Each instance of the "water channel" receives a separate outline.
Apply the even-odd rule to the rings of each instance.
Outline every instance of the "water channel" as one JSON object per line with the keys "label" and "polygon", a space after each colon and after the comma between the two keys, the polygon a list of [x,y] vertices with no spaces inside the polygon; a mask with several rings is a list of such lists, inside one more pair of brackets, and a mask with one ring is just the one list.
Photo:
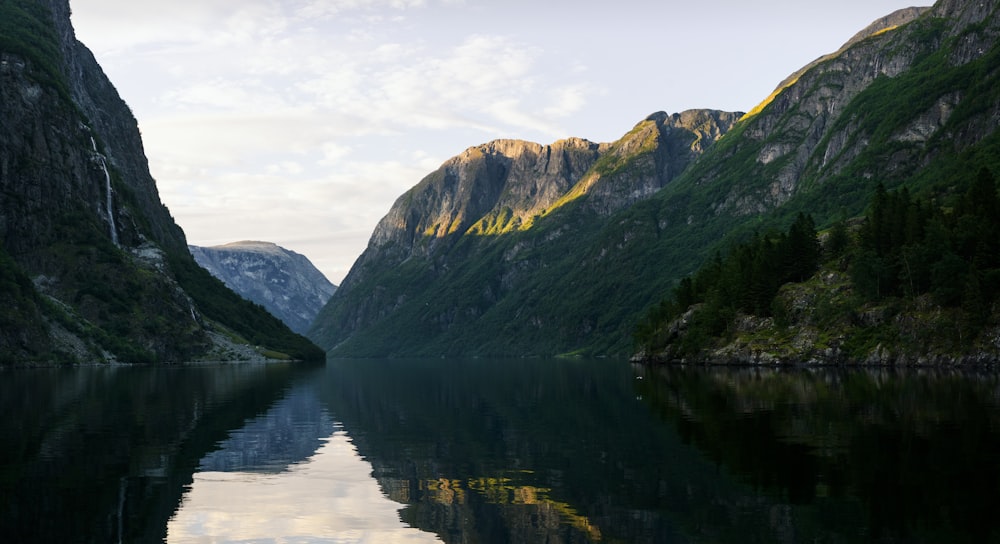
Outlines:
{"label": "water channel", "polygon": [[0,437],[0,540],[7,542],[128,542],[210,543],[279,542],[725,542],[1000,542],[1000,374],[990,371],[846,369],[646,368],[615,360],[331,360],[324,365],[252,364],[0,370]]}

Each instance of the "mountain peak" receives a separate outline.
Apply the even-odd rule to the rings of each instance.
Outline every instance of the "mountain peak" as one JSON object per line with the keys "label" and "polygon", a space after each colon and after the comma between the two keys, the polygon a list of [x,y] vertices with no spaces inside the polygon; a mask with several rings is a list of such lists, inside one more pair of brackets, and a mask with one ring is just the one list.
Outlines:
{"label": "mountain peak", "polygon": [[[640,123],[628,134],[612,144],[599,144],[580,138],[569,138],[545,145],[517,140],[498,140],[469,148],[449,160],[397,200],[376,229],[369,244],[309,333],[330,348],[353,330],[375,324],[405,306],[413,310],[414,294],[397,291],[407,284],[447,274],[449,257],[450,249],[501,245],[509,239],[531,238],[536,224],[552,224],[551,216],[565,209],[578,208],[604,216],[649,198],[675,178],[736,122],[740,114],[708,110],[692,110],[676,114],[656,113]],[[378,285],[376,294],[366,297],[360,285]],[[555,239],[562,237],[563,229],[543,235]],[[331,320],[344,323],[347,330],[337,330]],[[519,271],[511,270],[507,275],[511,282]],[[335,307],[340,307],[349,313],[336,315]],[[511,260],[519,250],[511,250]]]}
{"label": "mountain peak", "polygon": [[[750,234],[785,227],[798,212],[812,214],[819,226],[861,213],[872,190],[880,183],[928,190],[963,186],[965,172],[983,166],[996,168],[997,64],[1000,23],[995,1],[941,0],[930,13],[924,8],[904,9],[874,22],[839,51],[795,72],[766,103],[737,124],[738,114],[700,110],[671,114],[654,112],[616,142],[590,146],[571,163],[585,172],[554,169],[555,147],[520,143],[518,161],[490,154],[489,145],[447,162],[396,202],[342,287],[317,318],[309,336],[338,356],[559,354],[563,353],[615,354],[631,350],[631,334],[638,315],[673,289],[677,281],[709,256]],[[557,189],[533,196],[528,189]]]}
{"label": "mountain peak", "polygon": [[198,264],[244,298],[261,305],[295,332],[304,333],[322,307],[337,289],[306,257],[270,242],[254,241],[240,241],[212,247],[188,246]]}
{"label": "mountain peak", "polygon": [[270,253],[272,254],[295,253],[272,242],[260,241],[247,240],[228,243],[207,248],[212,250],[221,252],[230,251],[251,251],[259,253]]}
{"label": "mountain peak", "polygon": [[752,117],[759,113],[767,106],[780,94],[788,88],[796,84],[803,75],[818,65],[838,57],[857,44],[867,39],[896,29],[917,19],[932,8],[928,7],[910,7],[898,10],[873,22],[857,33],[836,51],[822,56],[812,62],[797,70],[780,82],[773,92],[760,103],[744,115],[744,119]]}
{"label": "mountain peak", "polygon": [[[914,7],[902,8],[876,20],[857,33],[832,55],[840,54],[857,43],[873,36],[893,30],[916,19],[933,8],[929,7]],[[830,57],[829,55],[820,58]]]}

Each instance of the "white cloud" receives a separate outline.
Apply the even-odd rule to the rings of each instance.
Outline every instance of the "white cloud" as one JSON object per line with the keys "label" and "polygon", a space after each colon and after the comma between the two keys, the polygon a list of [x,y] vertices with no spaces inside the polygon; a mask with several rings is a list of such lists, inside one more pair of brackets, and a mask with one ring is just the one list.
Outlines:
{"label": "white cloud", "polygon": [[[613,140],[652,111],[706,107],[753,106],[798,65],[784,65],[789,42],[818,34],[832,31],[843,37],[809,54],[811,58],[832,50],[864,24],[855,22],[843,30],[776,19],[746,4],[728,4],[732,29],[719,28],[695,56],[688,53],[690,43],[703,43],[704,28],[684,22],[706,17],[706,7],[694,4],[627,2],[619,5],[559,2],[509,4],[442,0],[180,0],[170,3],[138,3],[133,0],[91,0],[73,5],[75,25],[140,121],[147,153],[163,199],[193,242],[228,241],[253,237],[276,242],[325,239],[328,247],[310,245],[307,255],[338,281],[363,248],[374,225],[398,196],[451,155],[493,138],[525,138],[543,143],[568,136]],[[887,0],[880,6],[857,2],[830,15],[838,17],[863,7],[879,16],[906,3]],[[745,34],[747,27],[781,39],[781,51],[757,50],[754,44],[775,42]],[[725,63],[746,63],[746,57],[755,59],[753,75]],[[804,11],[789,0],[782,0],[790,17]],[[771,73],[763,83],[749,80],[759,73]],[[560,24],[571,11],[573,25]],[[739,85],[732,85],[733,73],[741,73]]]}
{"label": "white cloud", "polygon": [[[299,2],[275,0],[215,0],[144,6],[120,0],[94,1],[74,15],[82,40],[89,43],[138,116],[152,170],[162,197],[193,243],[204,244],[251,238],[275,241],[326,238],[330,247],[310,247],[309,257],[318,262],[337,262],[323,270],[338,282],[364,247],[374,226],[398,196],[450,156],[487,139],[533,135],[548,140],[569,136],[557,123],[586,106],[589,87],[568,68],[560,85],[546,85],[542,65],[544,49],[511,35],[477,31],[462,18],[483,8],[456,2],[431,3],[420,0],[352,0]],[[342,232],[352,232],[351,241],[331,241]]]}
{"label": "white cloud", "polygon": [[545,115],[551,118],[558,119],[572,115],[582,110],[586,104],[588,95],[598,93],[592,93],[588,87],[584,85],[573,85],[553,89],[548,94],[550,103],[544,110]]}
{"label": "white cloud", "polygon": [[323,159],[319,161],[319,165],[326,167],[337,165],[352,153],[352,149],[350,146],[331,141],[325,142],[320,146],[322,151]]}

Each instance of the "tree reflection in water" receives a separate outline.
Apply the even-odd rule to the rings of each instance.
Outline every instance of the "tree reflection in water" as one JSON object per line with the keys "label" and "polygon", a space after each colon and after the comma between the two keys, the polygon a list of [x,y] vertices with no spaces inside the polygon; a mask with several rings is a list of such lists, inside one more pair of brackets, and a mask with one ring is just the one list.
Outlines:
{"label": "tree reflection in water", "polygon": [[832,542],[1000,542],[995,517],[1000,470],[1000,381],[994,373],[840,370],[783,370],[632,367],[620,361],[522,360],[502,361],[331,361],[324,367],[237,365],[172,368],[110,368],[6,372],[0,386],[4,448],[0,449],[0,532],[6,542],[154,542],[168,540],[346,540],[478,542]]}
{"label": "tree reflection in water", "polygon": [[637,367],[639,390],[654,411],[676,426],[683,439],[754,487],[788,502],[800,525],[819,527],[833,535],[845,521],[861,526],[866,539],[893,542],[984,542],[1000,540],[1000,527],[995,518],[1000,499],[996,493],[1000,478],[1000,375],[991,371],[856,369],[793,369]]}

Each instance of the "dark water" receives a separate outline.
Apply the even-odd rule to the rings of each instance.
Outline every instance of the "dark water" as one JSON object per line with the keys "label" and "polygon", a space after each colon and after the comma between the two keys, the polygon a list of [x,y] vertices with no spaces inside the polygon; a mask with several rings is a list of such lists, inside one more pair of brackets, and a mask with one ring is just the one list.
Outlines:
{"label": "dark water", "polygon": [[326,366],[248,365],[0,371],[0,542],[697,542],[701,543],[1000,542],[1000,377],[993,372],[775,371],[740,369],[647,369],[613,361],[542,360],[472,361],[330,361]]}

